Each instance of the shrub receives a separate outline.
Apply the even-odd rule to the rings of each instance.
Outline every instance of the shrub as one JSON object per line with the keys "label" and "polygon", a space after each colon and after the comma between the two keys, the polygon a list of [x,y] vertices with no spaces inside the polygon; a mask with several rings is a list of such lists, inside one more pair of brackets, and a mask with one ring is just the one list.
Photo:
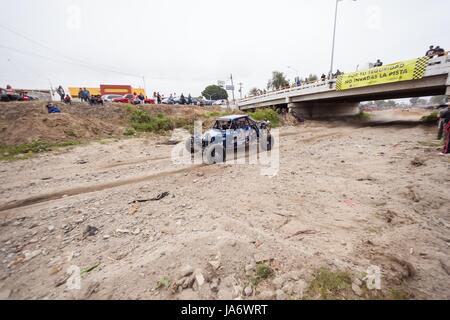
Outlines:
{"label": "shrub", "polygon": [[[144,113],[140,113],[134,112],[132,119],[132,126],[136,131],[153,132],[159,133],[174,129],[174,126],[170,119],[163,114],[159,114],[155,117],[151,117],[148,113],[144,111]],[[143,111],[142,109],[138,111]]]}
{"label": "shrub", "polygon": [[369,113],[362,111],[357,115],[357,118],[361,121],[366,121],[370,120],[371,116]]}
{"label": "shrub", "polygon": [[334,272],[326,268],[321,268],[314,273],[314,279],[309,286],[309,290],[311,294],[315,295],[320,294],[321,299],[335,299],[345,290],[351,288],[351,278],[348,273],[339,271]]}
{"label": "shrub", "polygon": [[136,110],[132,111],[131,118],[130,117],[131,122],[136,123],[146,123],[150,121],[151,119],[151,118],[148,112],[144,110],[140,109],[134,109]]}
{"label": "shrub", "polygon": [[137,133],[136,132],[133,128],[128,128],[124,131],[124,135],[127,136],[133,136]]}
{"label": "shrub", "polygon": [[422,117],[421,120],[422,122],[427,123],[435,123],[437,122],[439,117],[439,113],[437,112],[432,112],[430,115]]}
{"label": "shrub", "polygon": [[251,283],[255,286],[256,286],[262,281],[267,279],[273,275],[274,273],[271,267],[268,265],[264,263],[259,263],[256,265],[256,269],[255,276],[250,279]]}
{"label": "shrub", "polygon": [[278,127],[280,123],[280,117],[278,113],[275,110],[271,109],[259,109],[254,112],[250,112],[249,115],[254,119],[260,121],[270,121],[272,127]]}
{"label": "shrub", "polygon": [[29,143],[17,145],[0,145],[0,159],[13,159],[19,155],[28,155],[30,156],[34,154],[52,151],[55,148],[66,147],[80,144],[81,143],[76,141],[54,142],[48,142],[40,140],[35,140]]}

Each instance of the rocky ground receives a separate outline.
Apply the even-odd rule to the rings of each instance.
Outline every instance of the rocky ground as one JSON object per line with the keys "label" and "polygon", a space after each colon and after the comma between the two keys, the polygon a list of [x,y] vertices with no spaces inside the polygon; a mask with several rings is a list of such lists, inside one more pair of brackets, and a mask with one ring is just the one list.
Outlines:
{"label": "rocky ground", "polygon": [[[422,126],[395,126],[357,127],[339,123],[309,122],[302,126],[281,128],[279,142],[280,165],[278,174],[272,177],[261,174],[261,165],[176,165],[171,160],[172,146],[160,138],[146,137],[96,142],[23,160],[0,163],[0,298],[23,299],[316,299],[324,298],[353,299],[381,298],[450,299],[450,160],[437,151],[439,144],[435,139],[435,128]],[[370,265],[381,269],[381,290],[367,290],[364,276]]]}

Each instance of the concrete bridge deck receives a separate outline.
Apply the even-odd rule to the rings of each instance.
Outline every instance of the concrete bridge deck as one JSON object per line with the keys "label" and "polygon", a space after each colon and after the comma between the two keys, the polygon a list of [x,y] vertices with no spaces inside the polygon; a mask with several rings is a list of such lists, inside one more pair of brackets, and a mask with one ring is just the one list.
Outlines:
{"label": "concrete bridge deck", "polygon": [[245,110],[268,107],[288,107],[291,112],[303,117],[310,118],[325,116],[345,116],[357,114],[359,110],[358,106],[360,102],[364,101],[418,97],[426,96],[445,95],[450,96],[450,58],[447,54],[447,56],[430,59],[422,79],[396,82],[357,88],[341,91],[336,91],[336,79],[324,81],[319,81],[315,83],[278,91],[268,93],[263,95],[251,97],[238,101],[239,109]]}

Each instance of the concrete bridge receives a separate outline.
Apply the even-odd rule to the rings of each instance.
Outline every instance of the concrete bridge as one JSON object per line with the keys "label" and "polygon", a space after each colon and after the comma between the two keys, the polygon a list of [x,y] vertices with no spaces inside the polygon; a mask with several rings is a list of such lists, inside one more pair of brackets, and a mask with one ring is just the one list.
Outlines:
{"label": "concrete bridge", "polygon": [[237,103],[240,110],[253,110],[258,108],[273,107],[289,108],[289,111],[294,114],[306,118],[334,117],[339,116],[349,116],[359,114],[359,103],[365,101],[419,97],[441,95],[446,95],[448,100],[450,96],[450,58],[447,53],[446,56],[433,58],[428,61],[425,71],[421,79],[395,82],[362,87],[340,91],[336,90],[336,79],[321,81],[315,83],[273,92],[240,100]]}

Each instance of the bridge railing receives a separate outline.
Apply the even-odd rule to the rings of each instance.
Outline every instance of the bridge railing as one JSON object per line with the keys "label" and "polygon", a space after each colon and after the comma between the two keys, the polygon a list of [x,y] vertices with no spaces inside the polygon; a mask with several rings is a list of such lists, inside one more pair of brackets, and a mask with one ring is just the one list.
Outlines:
{"label": "bridge railing", "polygon": [[[237,101],[238,104],[247,102],[248,101],[252,101],[262,99],[266,97],[270,97],[275,95],[286,94],[293,92],[310,89],[312,88],[323,87],[328,85],[331,89],[335,88],[336,78],[331,79],[323,81],[319,80],[313,83],[303,84],[302,85],[280,90],[271,91],[264,94],[251,96]],[[435,57],[429,60],[428,65],[429,67],[434,66],[448,62],[449,62],[449,52],[447,51],[444,55],[439,57]]]}
{"label": "bridge railing", "polygon": [[331,87],[332,89],[336,82],[336,79],[330,79],[332,80],[327,80],[323,81],[319,80],[313,83],[310,83],[285,89],[277,90],[268,92],[265,94],[257,95],[238,100],[238,103],[240,103],[253,100],[280,94],[294,92],[308,89],[327,86],[327,85]]}

